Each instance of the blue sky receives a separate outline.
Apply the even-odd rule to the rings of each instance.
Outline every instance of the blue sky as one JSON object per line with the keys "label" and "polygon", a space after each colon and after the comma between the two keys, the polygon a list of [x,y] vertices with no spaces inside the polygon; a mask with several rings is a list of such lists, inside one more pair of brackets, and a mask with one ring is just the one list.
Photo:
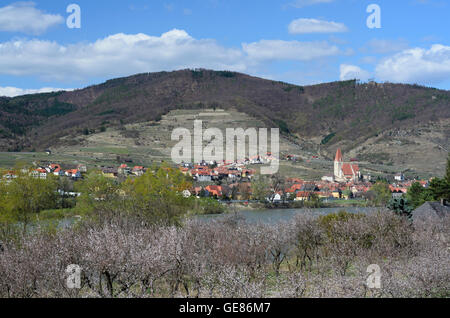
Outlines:
{"label": "blue sky", "polygon": [[[65,1],[43,0],[31,2],[15,2],[1,1],[0,6],[0,95],[12,96],[37,91],[48,91],[56,88],[73,89],[103,82],[108,79],[138,73],[199,67],[220,70],[225,69],[302,85],[356,78],[363,80],[373,79],[380,81],[414,83],[446,89],[450,89],[450,21],[448,15],[450,4],[445,0],[287,0],[283,1],[239,0],[180,0],[176,1],[140,0],[125,1],[105,0],[86,1],[82,0]],[[81,9],[81,29],[71,29],[66,26],[67,6],[75,2]],[[370,4],[377,4],[381,10],[381,28],[368,28],[366,21],[370,14],[365,11]]]}

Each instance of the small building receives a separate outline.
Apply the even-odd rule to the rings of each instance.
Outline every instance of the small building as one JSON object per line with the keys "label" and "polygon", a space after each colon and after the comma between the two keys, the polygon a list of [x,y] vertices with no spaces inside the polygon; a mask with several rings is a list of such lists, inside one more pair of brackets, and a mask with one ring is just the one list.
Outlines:
{"label": "small building", "polygon": [[65,175],[64,169],[63,171],[61,168],[58,168],[54,170],[53,173],[56,176],[60,177],[64,177]]}
{"label": "small building", "polygon": [[307,201],[309,198],[311,193],[306,191],[300,191],[296,193],[296,197],[295,197],[294,201]]}
{"label": "small building", "polygon": [[9,172],[4,175],[3,176],[4,181],[5,179],[6,184],[10,184],[12,181],[12,180],[17,178],[18,176],[13,172],[11,171]]}
{"label": "small building", "polygon": [[219,197],[217,198],[222,197],[223,193],[222,192],[222,186],[214,185],[210,185],[203,188],[210,194],[208,195]]}
{"label": "small building", "polygon": [[137,166],[133,167],[132,171],[131,171],[134,175],[138,176],[142,176],[144,174],[145,170],[143,166]]}
{"label": "small building", "polygon": [[330,175],[325,175],[327,176],[324,176],[320,179],[323,181],[330,182],[334,182],[334,177]]}
{"label": "small building", "polygon": [[47,171],[45,169],[41,168],[38,169],[34,170],[33,170],[30,175],[34,178],[39,179],[43,179],[43,180],[47,179]]}
{"label": "small building", "polygon": [[47,167],[51,170],[49,171],[54,171],[58,169],[61,169],[61,166],[58,164],[51,164]]}
{"label": "small building", "polygon": [[210,182],[212,181],[212,177],[209,172],[205,171],[198,171],[196,174],[197,181],[200,182]]}
{"label": "small building", "polygon": [[126,174],[131,174],[132,171],[130,167],[129,168],[127,164],[123,164],[119,166],[118,171],[119,174],[128,175]]}
{"label": "small building", "polygon": [[396,181],[405,181],[405,175],[404,177],[403,173],[399,173],[395,175],[394,178]]}
{"label": "small building", "polygon": [[103,168],[102,171],[102,175],[108,178],[116,178],[118,173],[118,170],[114,168],[109,167],[107,168]]}
{"label": "small building", "polygon": [[82,173],[87,173],[87,166],[84,164],[79,164],[77,167],[78,170]]}
{"label": "small building", "polygon": [[65,175],[74,179],[78,179],[81,178],[81,174],[79,170],[77,169],[70,169],[65,172]]}

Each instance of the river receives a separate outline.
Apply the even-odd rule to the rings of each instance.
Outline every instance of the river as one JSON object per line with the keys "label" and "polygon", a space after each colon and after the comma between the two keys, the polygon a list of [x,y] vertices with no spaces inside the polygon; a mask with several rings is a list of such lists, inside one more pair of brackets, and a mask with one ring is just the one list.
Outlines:
{"label": "river", "polygon": [[[307,213],[312,213],[316,215],[325,215],[338,212],[344,210],[350,213],[369,213],[380,208],[366,207],[337,207],[333,208],[325,208],[307,209],[303,208],[299,209],[264,209],[242,210],[235,213],[249,223],[261,223],[274,224],[291,220],[297,215]],[[208,220],[213,219],[228,217],[230,214],[217,214],[215,215],[207,215],[199,216],[200,219]]]}
{"label": "river", "polygon": [[[263,209],[241,210],[236,212],[236,214],[232,213],[207,215],[194,216],[200,220],[206,221],[228,217],[232,215],[236,215],[241,219],[249,223],[257,223],[274,224],[288,221],[292,219],[297,215],[307,213],[311,213],[315,215],[325,215],[338,212],[344,210],[350,213],[369,213],[380,208],[366,207],[335,207],[333,208],[322,208],[308,209],[304,208],[296,209]],[[75,217],[68,217],[60,220],[44,221],[40,221],[40,225],[47,225],[51,224],[56,225],[57,228],[69,228],[79,219]]]}

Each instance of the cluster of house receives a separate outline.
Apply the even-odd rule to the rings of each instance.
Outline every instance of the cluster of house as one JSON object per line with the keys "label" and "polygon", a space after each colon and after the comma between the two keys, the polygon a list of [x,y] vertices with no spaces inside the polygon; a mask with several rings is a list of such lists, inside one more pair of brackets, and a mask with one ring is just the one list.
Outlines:
{"label": "cluster of house", "polygon": [[[79,164],[76,168],[64,170],[60,164],[56,164],[50,163],[52,164],[43,165],[36,168],[30,170],[26,169],[22,169],[20,173],[29,173],[29,175],[35,178],[45,180],[50,175],[61,177],[68,177],[77,180],[82,178],[82,173],[87,173],[87,166],[83,164]],[[9,181],[18,177],[16,172],[12,171],[9,171],[2,177],[8,181]]]}
{"label": "cluster of house", "polygon": [[[300,201],[309,201],[314,196],[320,199],[332,200],[339,199],[362,198],[372,188],[373,184],[369,182],[360,181],[356,183],[352,181],[342,182],[316,181],[308,181],[296,178],[287,178],[284,187],[277,190],[273,189],[266,200],[272,202],[278,202],[287,200]],[[236,181],[230,184],[197,186],[182,193],[186,197],[193,195],[199,197],[215,197],[221,199],[248,200],[252,195],[252,191],[251,182]],[[389,185],[393,197],[400,196],[406,193],[414,181],[406,181],[399,183],[394,183]],[[419,181],[423,187],[427,187],[428,181]]]}
{"label": "cluster of house", "polygon": [[106,177],[111,178],[117,178],[119,175],[127,177],[128,176],[141,176],[148,170],[142,166],[138,166],[130,167],[126,164],[121,164],[118,168],[114,167],[102,167],[101,170],[102,174]]}
{"label": "cluster of house", "polygon": [[324,181],[306,181],[299,179],[290,179],[287,181],[293,184],[285,191],[288,197],[294,194],[294,201],[305,201],[310,199],[314,195],[321,199],[348,199],[352,197],[360,197],[371,188],[371,183],[367,182],[360,182],[357,184],[351,181],[345,183]]}
{"label": "cluster of house", "polygon": [[[196,182],[196,186],[183,192],[184,197],[196,196],[201,197],[215,197],[221,199],[227,198],[235,200],[247,200],[252,197],[251,181],[257,170],[247,168],[253,164],[262,164],[270,162],[271,154],[267,153],[264,158],[258,157],[230,162],[207,162],[203,161],[197,164],[183,163],[179,166],[179,170],[185,175],[191,176]],[[307,181],[295,178],[286,178],[284,186],[277,189],[272,189],[271,193],[266,199],[273,202],[286,200],[303,201],[309,201],[313,196],[323,199],[345,199],[363,197],[365,193],[369,191],[373,185],[367,177],[362,177],[358,164],[344,162],[341,150],[337,149],[334,163],[334,174],[330,176],[325,176],[319,181]],[[49,163],[32,170],[23,171],[36,178],[45,179],[51,174],[61,177],[67,177],[77,180],[81,178],[83,173],[87,172],[87,166],[82,164],[73,169],[63,170],[60,164]],[[141,176],[148,170],[142,166],[130,167],[126,164],[122,164],[118,167],[101,167],[101,171],[104,176],[111,178],[134,176]],[[393,197],[402,196],[416,180],[405,180],[404,174],[397,174],[394,178],[394,182],[389,185]],[[2,177],[8,182],[18,176],[11,170]],[[425,188],[429,182],[418,180]],[[214,183],[222,184],[201,185],[201,183]]]}
{"label": "cluster of house", "polygon": [[396,178],[396,181],[390,184],[389,187],[393,197],[400,197],[404,194],[406,194],[409,188],[410,187],[411,187],[413,183],[418,182],[425,188],[429,186],[429,181],[427,180],[406,180],[402,178],[400,182],[400,180]]}
{"label": "cluster of house", "polygon": [[[190,175],[195,181],[202,182],[209,182],[222,180],[235,181],[240,181],[244,182],[249,181],[256,172],[256,170],[246,168],[246,165],[251,164],[252,161],[246,161],[226,162],[224,161],[220,163],[214,162],[208,163],[204,161],[198,164],[194,165],[190,163],[181,163],[180,170],[184,175]],[[259,157],[253,162],[262,163],[264,162]]]}
{"label": "cluster of house", "polygon": [[251,195],[251,182],[237,182],[233,183],[224,185],[213,185],[201,186],[193,187],[192,189],[183,191],[183,196],[186,197],[194,196],[199,197],[213,197],[219,199],[226,199],[224,198],[239,200],[248,200]]}
{"label": "cluster of house", "polygon": [[[362,176],[359,166],[352,160],[349,162],[344,162],[342,152],[338,148],[334,162],[334,174],[330,176],[325,176],[319,181],[309,181],[293,178],[287,178],[284,189],[273,190],[267,199],[272,202],[283,201],[287,199],[297,201],[308,201],[314,196],[323,199],[345,199],[363,197],[370,190],[373,185],[370,176]],[[220,198],[227,198],[241,200],[247,200],[251,195],[251,178],[255,174],[255,170],[245,168],[249,161],[229,163],[223,162],[219,164],[202,162],[196,165],[188,163],[182,164],[180,167],[181,172],[192,177],[199,182],[208,182],[221,180],[225,179],[230,185],[216,185],[200,186],[186,192],[185,196],[195,195],[198,196],[212,196]],[[409,187],[417,180],[406,181],[403,174],[399,173],[394,178],[395,182],[391,183],[389,187],[392,193],[393,197],[401,196],[407,192]],[[425,188],[429,181],[418,180]],[[287,160],[296,160],[292,156]]]}
{"label": "cluster of house", "polygon": [[[285,187],[277,190],[273,189],[266,199],[268,201],[274,202],[287,200],[302,201],[308,201],[314,195],[322,199],[347,199],[351,197],[356,197],[369,190],[372,184],[368,183],[355,185],[348,183],[331,183],[322,181],[316,182],[303,180],[295,178],[287,178]],[[205,196],[238,200],[248,200],[252,195],[251,182],[235,182],[230,184],[198,186],[186,191],[183,195],[188,196],[194,195],[201,197]]]}

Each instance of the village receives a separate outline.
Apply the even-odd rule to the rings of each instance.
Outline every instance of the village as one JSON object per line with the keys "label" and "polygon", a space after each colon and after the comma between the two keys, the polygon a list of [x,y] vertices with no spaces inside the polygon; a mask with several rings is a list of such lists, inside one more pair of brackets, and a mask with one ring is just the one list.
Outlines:
{"label": "village", "polygon": [[[275,203],[291,201],[301,201],[306,202],[314,199],[318,199],[326,202],[340,200],[348,200],[355,199],[366,200],[370,199],[370,190],[377,180],[369,175],[362,175],[359,165],[350,160],[350,162],[345,162],[342,152],[338,148],[334,161],[334,168],[331,174],[323,176],[320,180],[306,180],[287,176],[281,177],[276,187],[272,187],[264,201]],[[193,181],[192,188],[183,190],[183,197],[210,197],[220,200],[248,201],[255,199],[252,190],[252,182],[258,177],[257,166],[268,164],[275,159],[269,151],[265,156],[258,156],[232,162],[216,162],[182,163],[177,167],[179,171]],[[81,163],[70,169],[64,169],[62,164],[49,163],[40,165],[30,170],[22,169],[21,173],[26,173],[35,178],[46,179],[50,176],[55,176],[61,178],[66,178],[75,182],[83,179],[88,173],[87,165]],[[124,163],[116,167],[100,167],[99,171],[103,176],[120,182],[130,178],[142,176],[149,168],[141,166],[130,166]],[[418,182],[426,189],[430,180],[407,180],[401,172],[392,177],[389,187],[393,198],[400,197],[407,193],[408,189],[413,183]],[[17,173],[11,170],[3,174],[3,181],[8,182],[17,177]],[[281,160],[295,160],[295,156],[287,155]],[[79,193],[72,193],[72,195],[79,195]]]}

